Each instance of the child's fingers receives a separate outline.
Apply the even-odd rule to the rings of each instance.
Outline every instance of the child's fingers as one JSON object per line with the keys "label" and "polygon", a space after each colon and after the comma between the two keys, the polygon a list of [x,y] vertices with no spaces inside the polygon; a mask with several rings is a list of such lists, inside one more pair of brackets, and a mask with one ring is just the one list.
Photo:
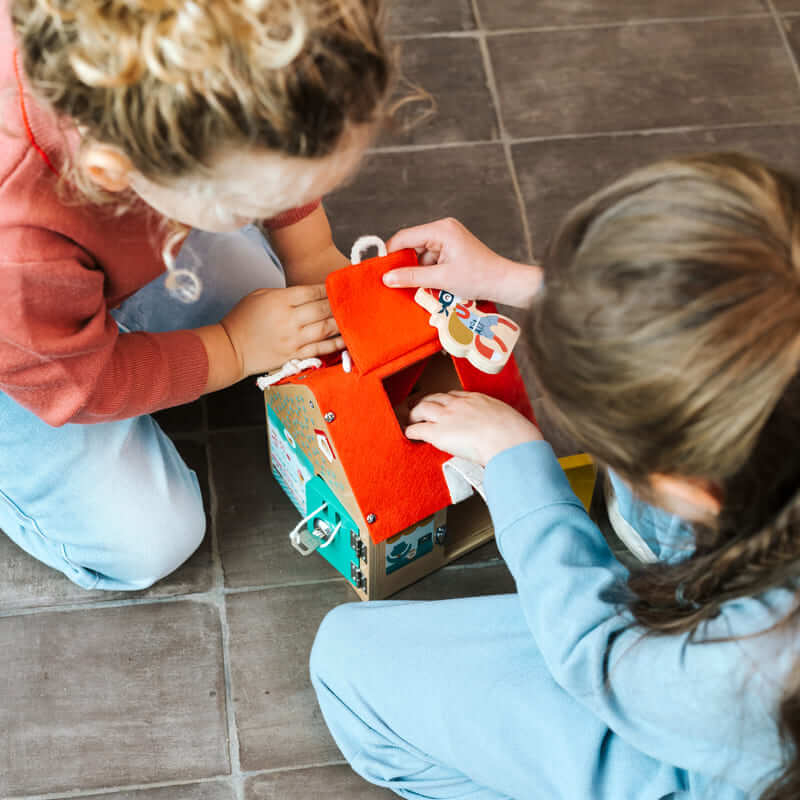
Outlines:
{"label": "child's fingers", "polygon": [[286,289],[289,304],[293,306],[300,306],[327,298],[325,283],[319,284],[291,286]]}
{"label": "child's fingers", "polygon": [[446,281],[445,270],[438,266],[422,266],[420,267],[401,268],[389,271],[382,276],[384,284],[391,287],[404,287],[441,288]]}
{"label": "child's fingers", "polygon": [[412,248],[420,250],[433,249],[439,249],[443,224],[447,220],[438,220],[428,223],[403,229],[393,235],[387,243],[387,252],[392,252],[406,248]]}
{"label": "child's fingers", "polygon": [[[431,396],[426,398],[416,405],[410,410],[409,419],[413,422],[436,422],[440,420],[443,412],[446,407],[446,403],[440,399],[436,399],[437,396]],[[447,397],[445,395],[438,397]]]}
{"label": "child's fingers", "polygon": [[332,319],[332,311],[328,299],[324,298],[295,307],[293,314],[293,321],[300,327],[304,327],[323,320]]}
{"label": "child's fingers", "polygon": [[305,326],[300,329],[300,341],[302,345],[326,340],[338,333],[338,327],[335,319],[329,316],[328,318]]}
{"label": "child's fingers", "polygon": [[321,341],[317,341],[300,348],[297,352],[296,357],[300,359],[311,358],[322,355],[325,355],[343,350],[345,346],[344,340],[340,335],[332,338]]}
{"label": "child's fingers", "polygon": [[437,393],[433,393],[426,395],[423,399],[426,401],[437,403],[441,405],[448,405],[452,398],[450,393],[439,392]]}
{"label": "child's fingers", "polygon": [[435,426],[427,422],[420,422],[422,423],[411,424],[405,428],[405,433],[406,437],[413,440],[431,442],[431,435]]}

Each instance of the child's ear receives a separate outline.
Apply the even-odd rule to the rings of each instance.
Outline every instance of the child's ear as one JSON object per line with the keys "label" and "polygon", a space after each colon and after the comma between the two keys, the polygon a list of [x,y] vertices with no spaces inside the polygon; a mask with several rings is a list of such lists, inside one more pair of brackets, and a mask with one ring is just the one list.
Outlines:
{"label": "child's ear", "polygon": [[708,479],[659,474],[654,474],[649,477],[651,485],[655,492],[660,505],[686,520],[700,522],[715,518],[719,515],[722,504],[722,493],[720,487]]}
{"label": "child's ear", "polygon": [[133,167],[129,158],[114,147],[98,143],[92,143],[87,146],[81,157],[81,166],[90,179],[99,187],[110,192],[118,192],[126,190],[130,185],[130,178]]}

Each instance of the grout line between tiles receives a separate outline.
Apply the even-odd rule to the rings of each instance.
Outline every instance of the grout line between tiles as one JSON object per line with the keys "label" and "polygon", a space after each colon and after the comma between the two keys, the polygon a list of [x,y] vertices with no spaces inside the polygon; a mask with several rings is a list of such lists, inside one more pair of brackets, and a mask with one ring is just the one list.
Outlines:
{"label": "grout line between tiles", "polygon": [[214,573],[214,591],[220,622],[222,639],[221,643],[225,696],[225,707],[227,723],[227,736],[232,789],[236,800],[244,800],[244,785],[241,775],[239,740],[233,696],[230,651],[230,630],[227,617],[227,608],[225,596],[224,572],[219,545],[219,502],[212,463],[209,456],[208,463],[208,476],[209,484],[212,544],[212,553]]}
{"label": "grout line between tiles", "polygon": [[135,598],[119,598],[108,600],[101,600],[26,607],[0,610],[0,618],[50,613],[68,613],[89,610],[185,602],[201,602],[207,604],[214,601],[214,597],[210,591],[181,594]]}
{"label": "grout line between tiles", "polygon": [[[233,595],[251,593],[261,591],[288,588],[310,586],[322,584],[337,583],[345,579],[340,576],[336,577],[295,581],[275,584],[251,585],[240,587],[227,587],[223,590],[225,595]],[[354,598],[356,597],[354,592]]]}
{"label": "grout line between tiles", "polygon": [[800,65],[798,65],[798,60],[789,40],[788,35],[784,26],[782,17],[775,7],[774,0],[765,0],[766,4],[770,11],[778,31],[781,40],[789,58],[798,87],[800,88]]}
{"label": "grout line between tiles", "polygon": [[[800,124],[800,113],[796,119],[768,121],[669,126],[644,129],[622,129],[610,131],[596,131],[579,133],[548,134],[539,136],[509,137],[510,146],[558,141],[566,141],[599,138],[611,138],[627,136],[644,136],[726,130],[771,128],[776,127],[790,127]],[[378,156],[441,149],[453,149],[475,147],[497,146],[503,143],[501,139],[430,144],[383,146],[374,148],[369,151],[369,155]],[[231,430],[242,430],[245,428],[235,428]]]}
{"label": "grout line between tiles", "polygon": [[347,765],[348,762],[343,759],[338,760],[319,762],[267,769],[247,771],[242,773],[243,777],[247,778],[284,773],[301,771],[302,770]]}
{"label": "grout line between tiles", "polygon": [[482,29],[477,9],[474,5],[477,29],[461,31],[447,31],[389,35],[389,39],[395,41],[404,41],[416,39],[455,38],[479,38],[483,35],[494,37],[521,34],[553,33],[563,31],[576,31],[620,28],[627,27],[640,27],[650,25],[659,25],[696,23],[700,24],[743,19],[769,19],[770,12],[755,12],[732,15],[719,15],[648,18],[649,19],[633,19],[599,22],[523,26],[512,28]]}
{"label": "grout line between tiles", "polygon": [[128,792],[133,791],[192,786],[198,784],[211,784],[215,783],[226,784],[230,783],[228,776],[215,776],[207,778],[199,778],[191,780],[164,781],[155,783],[141,784],[133,784],[117,787],[108,787],[80,790],[68,790],[51,793],[32,795],[17,795],[6,797],[2,800],[68,800],[72,798],[80,798],[103,797],[124,791]]}
{"label": "grout line between tiles", "polygon": [[522,193],[511,149],[511,141],[505,126],[501,109],[499,92],[480,13],[477,0],[472,0],[473,13],[480,34],[478,39],[483,61],[487,85],[494,106],[500,139],[503,147],[521,220],[527,261],[533,263],[533,253],[532,236],[528,219],[526,205]]}

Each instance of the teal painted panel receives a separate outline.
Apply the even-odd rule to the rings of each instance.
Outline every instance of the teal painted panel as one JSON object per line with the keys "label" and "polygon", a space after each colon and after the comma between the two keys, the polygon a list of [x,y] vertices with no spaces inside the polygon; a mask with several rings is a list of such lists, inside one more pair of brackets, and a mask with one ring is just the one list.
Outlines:
{"label": "teal painted panel", "polygon": [[[342,525],[331,544],[321,546],[316,552],[324,558],[352,584],[351,564],[358,566],[359,560],[351,544],[351,532],[359,533],[357,525],[321,476],[315,476],[306,485],[306,499],[309,513],[326,503],[326,508],[314,517],[323,520],[334,529],[338,525]],[[314,520],[309,520],[308,530],[313,533],[314,529]]]}

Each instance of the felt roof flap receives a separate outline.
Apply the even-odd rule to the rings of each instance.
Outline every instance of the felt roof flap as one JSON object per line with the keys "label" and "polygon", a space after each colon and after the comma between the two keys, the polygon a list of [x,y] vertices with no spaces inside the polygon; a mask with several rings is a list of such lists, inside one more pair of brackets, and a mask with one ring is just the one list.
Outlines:
{"label": "felt roof flap", "polygon": [[430,313],[414,302],[415,289],[388,288],[382,283],[382,275],[395,268],[418,266],[417,253],[412,249],[405,249],[385,256],[371,259],[333,272],[327,277],[326,288],[333,313],[344,341],[357,370],[365,374],[438,340],[438,332],[429,323]]}
{"label": "felt roof flap", "polygon": [[[321,409],[333,412],[334,418],[324,426],[345,472],[356,503],[364,516],[375,514],[375,523],[368,526],[368,533],[375,543],[387,539],[448,505],[451,501],[441,465],[451,457],[429,444],[407,440],[396,417],[379,370],[364,377],[356,373],[344,373],[340,364],[306,372],[301,380],[296,376],[287,383],[302,383],[310,389]],[[417,350],[394,364],[399,370],[408,367],[418,359],[421,353]]]}

